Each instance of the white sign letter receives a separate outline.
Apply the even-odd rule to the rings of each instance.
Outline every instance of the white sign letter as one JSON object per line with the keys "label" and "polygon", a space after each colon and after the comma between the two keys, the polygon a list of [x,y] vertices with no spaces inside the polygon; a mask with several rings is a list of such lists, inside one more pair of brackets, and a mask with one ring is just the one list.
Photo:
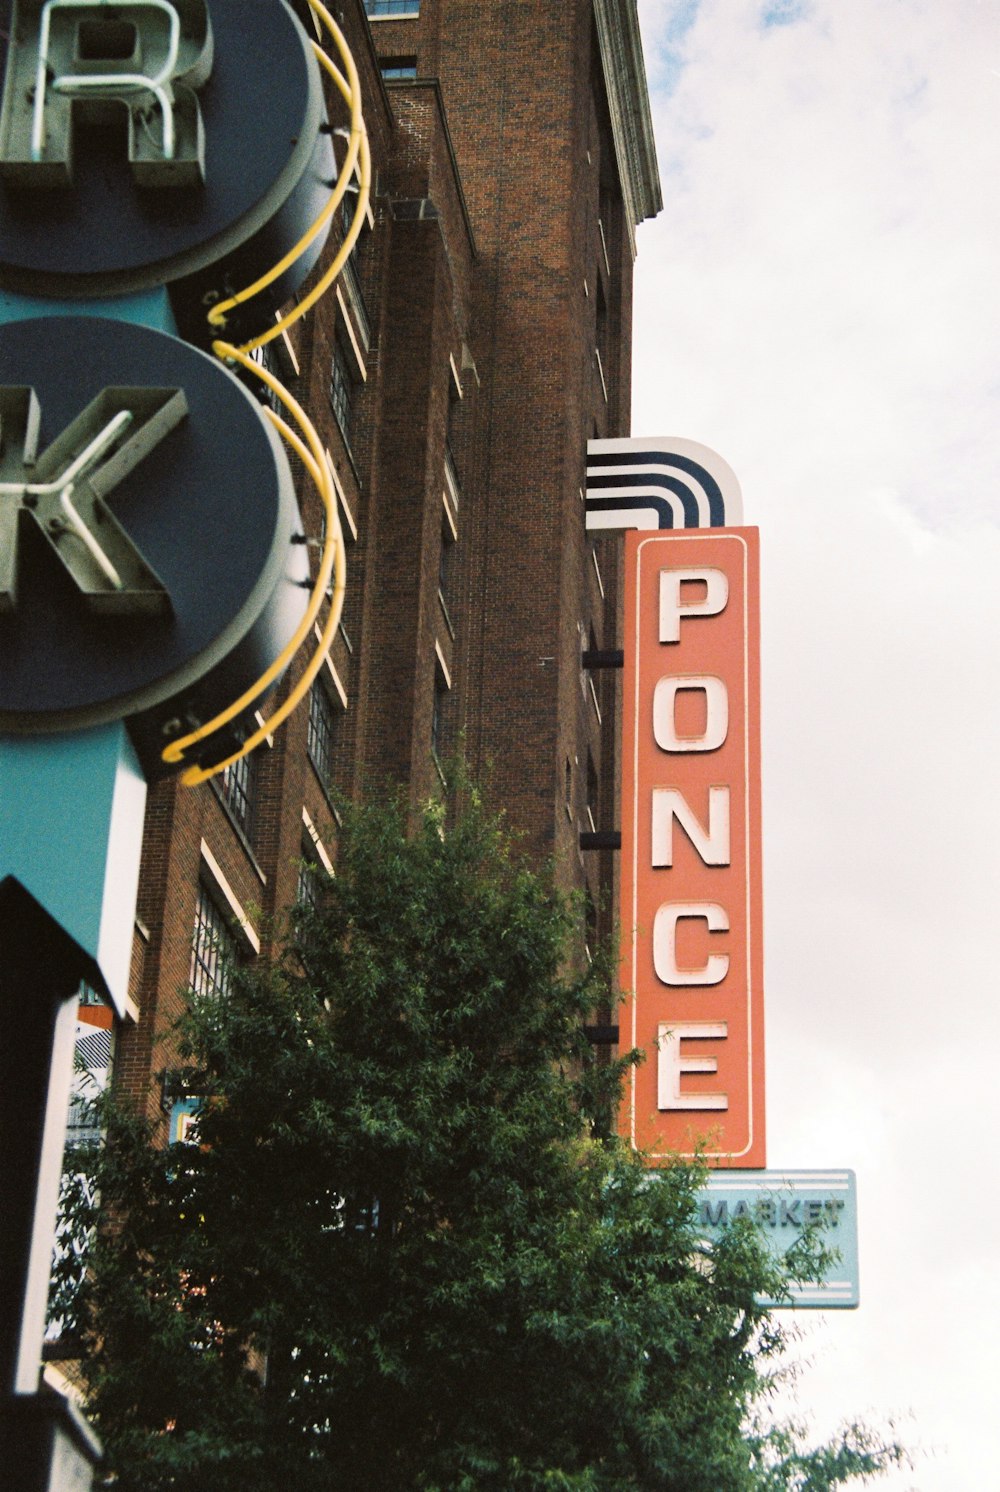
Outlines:
{"label": "white sign letter", "polygon": [[673,866],[673,825],[675,817],[705,865],[730,865],[730,790],[728,786],[713,786],[709,788],[708,829],[704,829],[678,788],[657,787],[652,790],[652,863],[653,868]]}
{"label": "white sign letter", "polygon": [[662,904],[655,913],[653,932],[653,956],[655,972],[663,984],[675,986],[686,985],[708,986],[718,984],[725,978],[729,965],[729,954],[710,954],[701,969],[680,969],[677,964],[676,951],[677,922],[683,919],[696,919],[705,921],[709,932],[729,931],[728,915],[723,907],[716,903],[689,903],[677,902]]}
{"label": "white sign letter", "polygon": [[[725,742],[728,731],[728,694],[724,681],[717,676],[665,676],[656,683],[653,699],[653,729],[656,742],[663,750],[674,752],[709,751],[717,749]],[[679,736],[676,726],[676,696],[682,691],[699,691],[704,694],[706,716],[704,730],[700,736]]]}
{"label": "white sign letter", "polygon": [[[665,569],[660,571],[659,606],[659,642],[674,643],[680,641],[680,622],[682,617],[707,616],[720,614],[727,604],[729,588],[727,575],[721,570],[713,567]],[[706,593],[702,600],[683,602],[682,589],[685,582],[702,582],[706,588]]]}
{"label": "white sign letter", "polygon": [[658,1109],[663,1110],[727,1110],[729,1097],[723,1093],[681,1093],[681,1076],[686,1073],[713,1073],[718,1070],[716,1058],[687,1056],[682,1051],[682,1042],[706,1039],[725,1039],[727,1035],[727,1022],[701,1023],[660,1023],[658,1030]]}
{"label": "white sign letter", "polygon": [[151,189],[201,186],[205,179],[204,123],[197,95],[213,69],[213,36],[206,0],[91,0],[14,0],[6,83],[0,120],[0,175],[33,188],[66,187],[72,183],[75,135],[78,124],[118,117],[128,150],[128,161],[136,185]]}

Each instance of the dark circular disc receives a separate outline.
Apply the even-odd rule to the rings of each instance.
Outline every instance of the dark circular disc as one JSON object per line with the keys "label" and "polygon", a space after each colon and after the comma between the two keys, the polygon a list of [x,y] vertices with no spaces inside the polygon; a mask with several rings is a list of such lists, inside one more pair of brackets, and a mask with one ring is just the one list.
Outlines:
{"label": "dark circular disc", "polygon": [[[189,411],[107,495],[108,507],[166,588],[172,615],[111,617],[94,613],[32,522],[20,522],[16,606],[0,617],[0,729],[26,731],[62,728],[132,715],[173,695],[219,663],[246,635],[275,596],[304,597],[289,573],[290,539],[298,524],[290,471],[281,444],[255,401],[219,362],[177,339],[142,326],[95,317],[51,317],[0,326],[0,387],[33,387],[41,407],[40,455],[104,388],[183,388]],[[17,497],[0,494],[0,503],[18,503]]]}
{"label": "dark circular disc", "polygon": [[[197,94],[204,122],[206,179],[203,187],[146,189],[135,186],[122,142],[85,135],[78,140],[72,187],[33,191],[0,182],[0,282],[7,288],[37,295],[123,294],[165,283],[218,260],[258,232],[310,171],[323,111],[317,66],[301,27],[282,0],[208,0],[215,49],[211,74]],[[0,0],[0,39],[5,63],[12,0]]]}

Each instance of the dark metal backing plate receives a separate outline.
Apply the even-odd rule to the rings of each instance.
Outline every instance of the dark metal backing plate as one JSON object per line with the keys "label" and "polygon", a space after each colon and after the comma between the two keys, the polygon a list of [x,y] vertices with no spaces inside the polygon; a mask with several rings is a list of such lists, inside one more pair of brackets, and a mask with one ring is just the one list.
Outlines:
{"label": "dark metal backing plate", "polygon": [[276,594],[300,613],[304,594],[288,575],[290,530],[297,520],[288,464],[257,403],[216,360],[168,335],[133,324],[93,317],[58,317],[27,320],[0,327],[0,385],[33,385],[41,402],[43,450],[100,390],[111,385],[175,386],[185,389],[190,413],[112,492],[108,505],[168,589],[173,617],[116,619],[89,614],[73,584],[47,552],[44,542],[22,544],[18,609],[0,620],[0,729],[46,729],[46,716],[63,725],[129,714],[164,696],[163,681],[187,671],[204,655],[206,669],[220,662],[219,638],[233,646],[233,623],[242,613],[241,636]]}
{"label": "dark metal backing plate", "polygon": [[[0,184],[0,284],[35,294],[72,295],[87,292],[83,281],[93,276],[95,294],[125,293],[180,277],[222,257],[253,234],[294,188],[312,158],[320,115],[317,67],[298,22],[282,0],[208,0],[215,45],[213,72],[198,94],[206,135],[206,182],[203,189],[144,191],[135,187],[122,146],[92,138],[76,151],[76,179],[72,189],[26,193]],[[5,64],[11,0],[0,0],[0,58]]]}

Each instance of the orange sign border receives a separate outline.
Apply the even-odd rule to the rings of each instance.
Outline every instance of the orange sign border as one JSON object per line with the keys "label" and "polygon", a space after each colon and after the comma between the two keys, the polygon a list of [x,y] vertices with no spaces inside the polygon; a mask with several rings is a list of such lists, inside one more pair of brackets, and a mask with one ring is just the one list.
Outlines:
{"label": "orange sign border", "polygon": [[[628,533],[625,537],[625,614],[622,747],[621,982],[625,1003],[621,1046],[646,1047],[645,1063],[631,1070],[619,1128],[635,1147],[642,1148],[650,1165],[700,1152],[711,1165],[758,1169],[765,1167],[763,944],[760,784],[759,564],[758,530],[754,528],[724,528],[708,530]],[[739,1006],[739,1044],[746,1049],[745,1075],[726,1067],[726,1090],[731,1104],[724,1114],[705,1110],[668,1113],[657,1109],[657,1054],[641,1038],[640,1024],[649,1025],[653,1005],[661,1007],[656,1019],[670,1019],[661,1009],[672,997],[652,970],[652,929],[640,926],[640,899],[656,900],[652,879],[665,873],[652,868],[648,844],[640,844],[641,799],[662,783],[649,781],[640,766],[641,730],[651,733],[653,687],[663,675],[666,645],[641,633],[642,606],[650,607],[647,586],[657,584],[660,569],[685,563],[723,568],[733,588],[738,573],[742,598],[741,658],[733,661],[741,680],[744,709],[729,722],[742,730],[742,780],[733,815],[740,814],[741,863],[731,867],[725,885],[731,899],[737,891],[745,920],[740,945],[746,972],[746,992],[713,996],[711,989],[703,993],[706,1020],[719,1018],[720,1003],[730,1012]],[[711,627],[711,616],[682,620],[681,627]]]}

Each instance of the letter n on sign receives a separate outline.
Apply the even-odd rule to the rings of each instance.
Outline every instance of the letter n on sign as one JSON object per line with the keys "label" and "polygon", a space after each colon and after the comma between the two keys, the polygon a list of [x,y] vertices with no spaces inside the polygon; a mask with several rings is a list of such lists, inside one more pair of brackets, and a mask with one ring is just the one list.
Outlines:
{"label": "letter n on sign", "polygon": [[621,980],[625,996],[621,1042],[644,1050],[645,1062],[631,1071],[621,1117],[622,1132],[656,1164],[700,1149],[715,1166],[765,1167],[760,803],[758,537],[756,528],[626,534],[626,562],[622,804]]}

